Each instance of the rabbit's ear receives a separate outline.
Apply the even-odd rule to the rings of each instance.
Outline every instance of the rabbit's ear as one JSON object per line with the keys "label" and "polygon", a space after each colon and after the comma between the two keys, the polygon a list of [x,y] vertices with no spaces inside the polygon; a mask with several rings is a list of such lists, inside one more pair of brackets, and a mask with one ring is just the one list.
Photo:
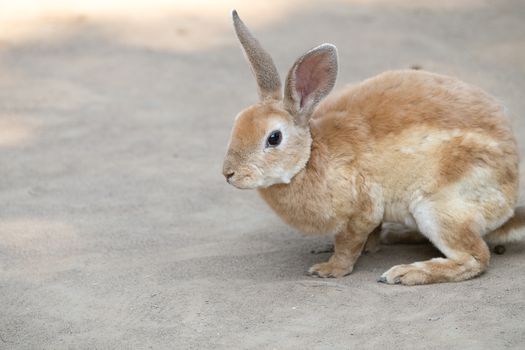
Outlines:
{"label": "rabbit's ear", "polygon": [[281,98],[281,84],[278,72],[271,57],[262,47],[256,38],[254,37],[246,26],[239,17],[235,9],[232,12],[233,22],[237,36],[244,50],[245,55],[249,61],[251,69],[257,81],[259,95],[262,100],[269,98],[280,100]]}
{"label": "rabbit's ear", "polygon": [[286,81],[284,100],[284,107],[301,123],[305,123],[312,113],[316,105],[331,91],[335,84],[338,68],[337,55],[337,51],[335,46],[331,44],[323,44],[307,52],[307,53],[297,60],[289,72]]}

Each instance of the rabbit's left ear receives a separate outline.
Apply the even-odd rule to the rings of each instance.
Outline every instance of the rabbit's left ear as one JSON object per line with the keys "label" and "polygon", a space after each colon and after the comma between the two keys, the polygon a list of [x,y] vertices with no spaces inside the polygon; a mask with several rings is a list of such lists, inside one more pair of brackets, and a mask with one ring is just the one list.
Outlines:
{"label": "rabbit's left ear", "polygon": [[323,44],[307,52],[307,53],[297,60],[289,72],[286,81],[284,100],[284,107],[296,118],[299,123],[305,123],[311,115],[315,107],[324,97],[330,93],[335,84],[338,69],[337,50],[335,46],[331,44]]}
{"label": "rabbit's left ear", "polygon": [[281,83],[278,72],[271,57],[262,47],[256,38],[252,34],[247,27],[242,21],[235,10],[232,10],[232,16],[235,30],[238,38],[244,50],[244,52],[250,64],[251,69],[256,79],[260,99],[263,100],[270,98],[271,99],[280,100],[282,95],[281,88]]}

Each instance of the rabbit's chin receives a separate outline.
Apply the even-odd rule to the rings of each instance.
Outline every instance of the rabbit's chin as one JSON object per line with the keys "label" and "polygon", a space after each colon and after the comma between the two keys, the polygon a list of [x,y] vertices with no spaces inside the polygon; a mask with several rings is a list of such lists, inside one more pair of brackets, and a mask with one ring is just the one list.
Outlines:
{"label": "rabbit's chin", "polygon": [[234,182],[230,182],[228,183],[238,189],[245,190],[251,190],[260,188],[260,186],[258,186],[250,184],[238,183]]}
{"label": "rabbit's chin", "polygon": [[245,190],[254,189],[260,188],[262,184],[260,181],[257,181],[248,176],[234,176],[226,181],[237,189],[241,189]]}
{"label": "rabbit's chin", "polygon": [[286,177],[287,178],[277,178],[255,179],[249,176],[234,176],[228,180],[228,183],[238,189],[248,190],[251,189],[260,189],[269,187],[273,185],[282,184],[287,184],[290,182],[290,178]]}

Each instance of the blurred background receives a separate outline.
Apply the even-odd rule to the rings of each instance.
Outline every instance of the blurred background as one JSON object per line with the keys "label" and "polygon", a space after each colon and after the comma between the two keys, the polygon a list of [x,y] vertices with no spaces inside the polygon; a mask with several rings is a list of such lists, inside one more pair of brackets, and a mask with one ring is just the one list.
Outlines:
{"label": "blurred background", "polygon": [[338,46],[340,59],[338,88],[388,70],[417,66],[478,85],[501,100],[509,108],[522,154],[525,150],[525,3],[520,0],[442,0],[416,1],[402,0],[254,1],[204,0],[186,1],[152,0],[146,1],[0,0],[0,303],[0,349],[233,348],[267,349],[328,348],[403,348],[428,340],[427,348],[517,348],[524,343],[525,282],[518,278],[523,272],[523,244],[508,248],[508,254],[496,257],[490,270],[484,277],[459,284],[408,288],[377,285],[374,279],[394,264],[426,259],[437,255],[431,246],[386,247],[375,256],[362,257],[353,275],[341,280],[316,280],[303,276],[309,265],[329,258],[308,253],[329,241],[325,238],[305,238],[286,227],[253,192],[236,190],[226,184],[220,172],[234,115],[257,99],[255,84],[232,29],[230,12],[234,7],[271,54],[283,76],[297,57],[319,43],[330,42]]}

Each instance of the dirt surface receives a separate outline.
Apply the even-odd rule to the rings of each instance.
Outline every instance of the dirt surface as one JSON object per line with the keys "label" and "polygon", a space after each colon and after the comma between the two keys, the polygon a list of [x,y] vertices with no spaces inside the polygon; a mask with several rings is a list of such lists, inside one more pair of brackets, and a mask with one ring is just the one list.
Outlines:
{"label": "dirt surface", "polygon": [[117,1],[110,6],[99,0],[75,6],[65,1],[43,1],[41,8],[23,7],[27,1],[1,2],[0,44],[0,349],[507,349],[525,348],[525,244],[509,245],[505,254],[493,256],[489,271],[479,278],[461,283],[414,287],[388,286],[375,281],[390,266],[434,257],[438,254],[430,245],[386,246],[376,254],[361,257],[353,274],[343,279],[320,280],[304,275],[309,266],[330,256],[309,253],[330,241],[325,237],[306,238],[284,225],[253,191],[238,191],[225,183],[220,170],[235,113],[257,99],[255,85],[231,28],[229,10],[235,7],[273,55],[282,74],[302,52],[325,41],[338,45],[340,58],[339,87],[390,69],[421,65],[424,69],[456,76],[480,86],[502,100],[511,113],[522,155],[525,150],[525,5],[524,1],[355,1],[234,3],[199,0],[194,7],[157,0],[145,3]]}

